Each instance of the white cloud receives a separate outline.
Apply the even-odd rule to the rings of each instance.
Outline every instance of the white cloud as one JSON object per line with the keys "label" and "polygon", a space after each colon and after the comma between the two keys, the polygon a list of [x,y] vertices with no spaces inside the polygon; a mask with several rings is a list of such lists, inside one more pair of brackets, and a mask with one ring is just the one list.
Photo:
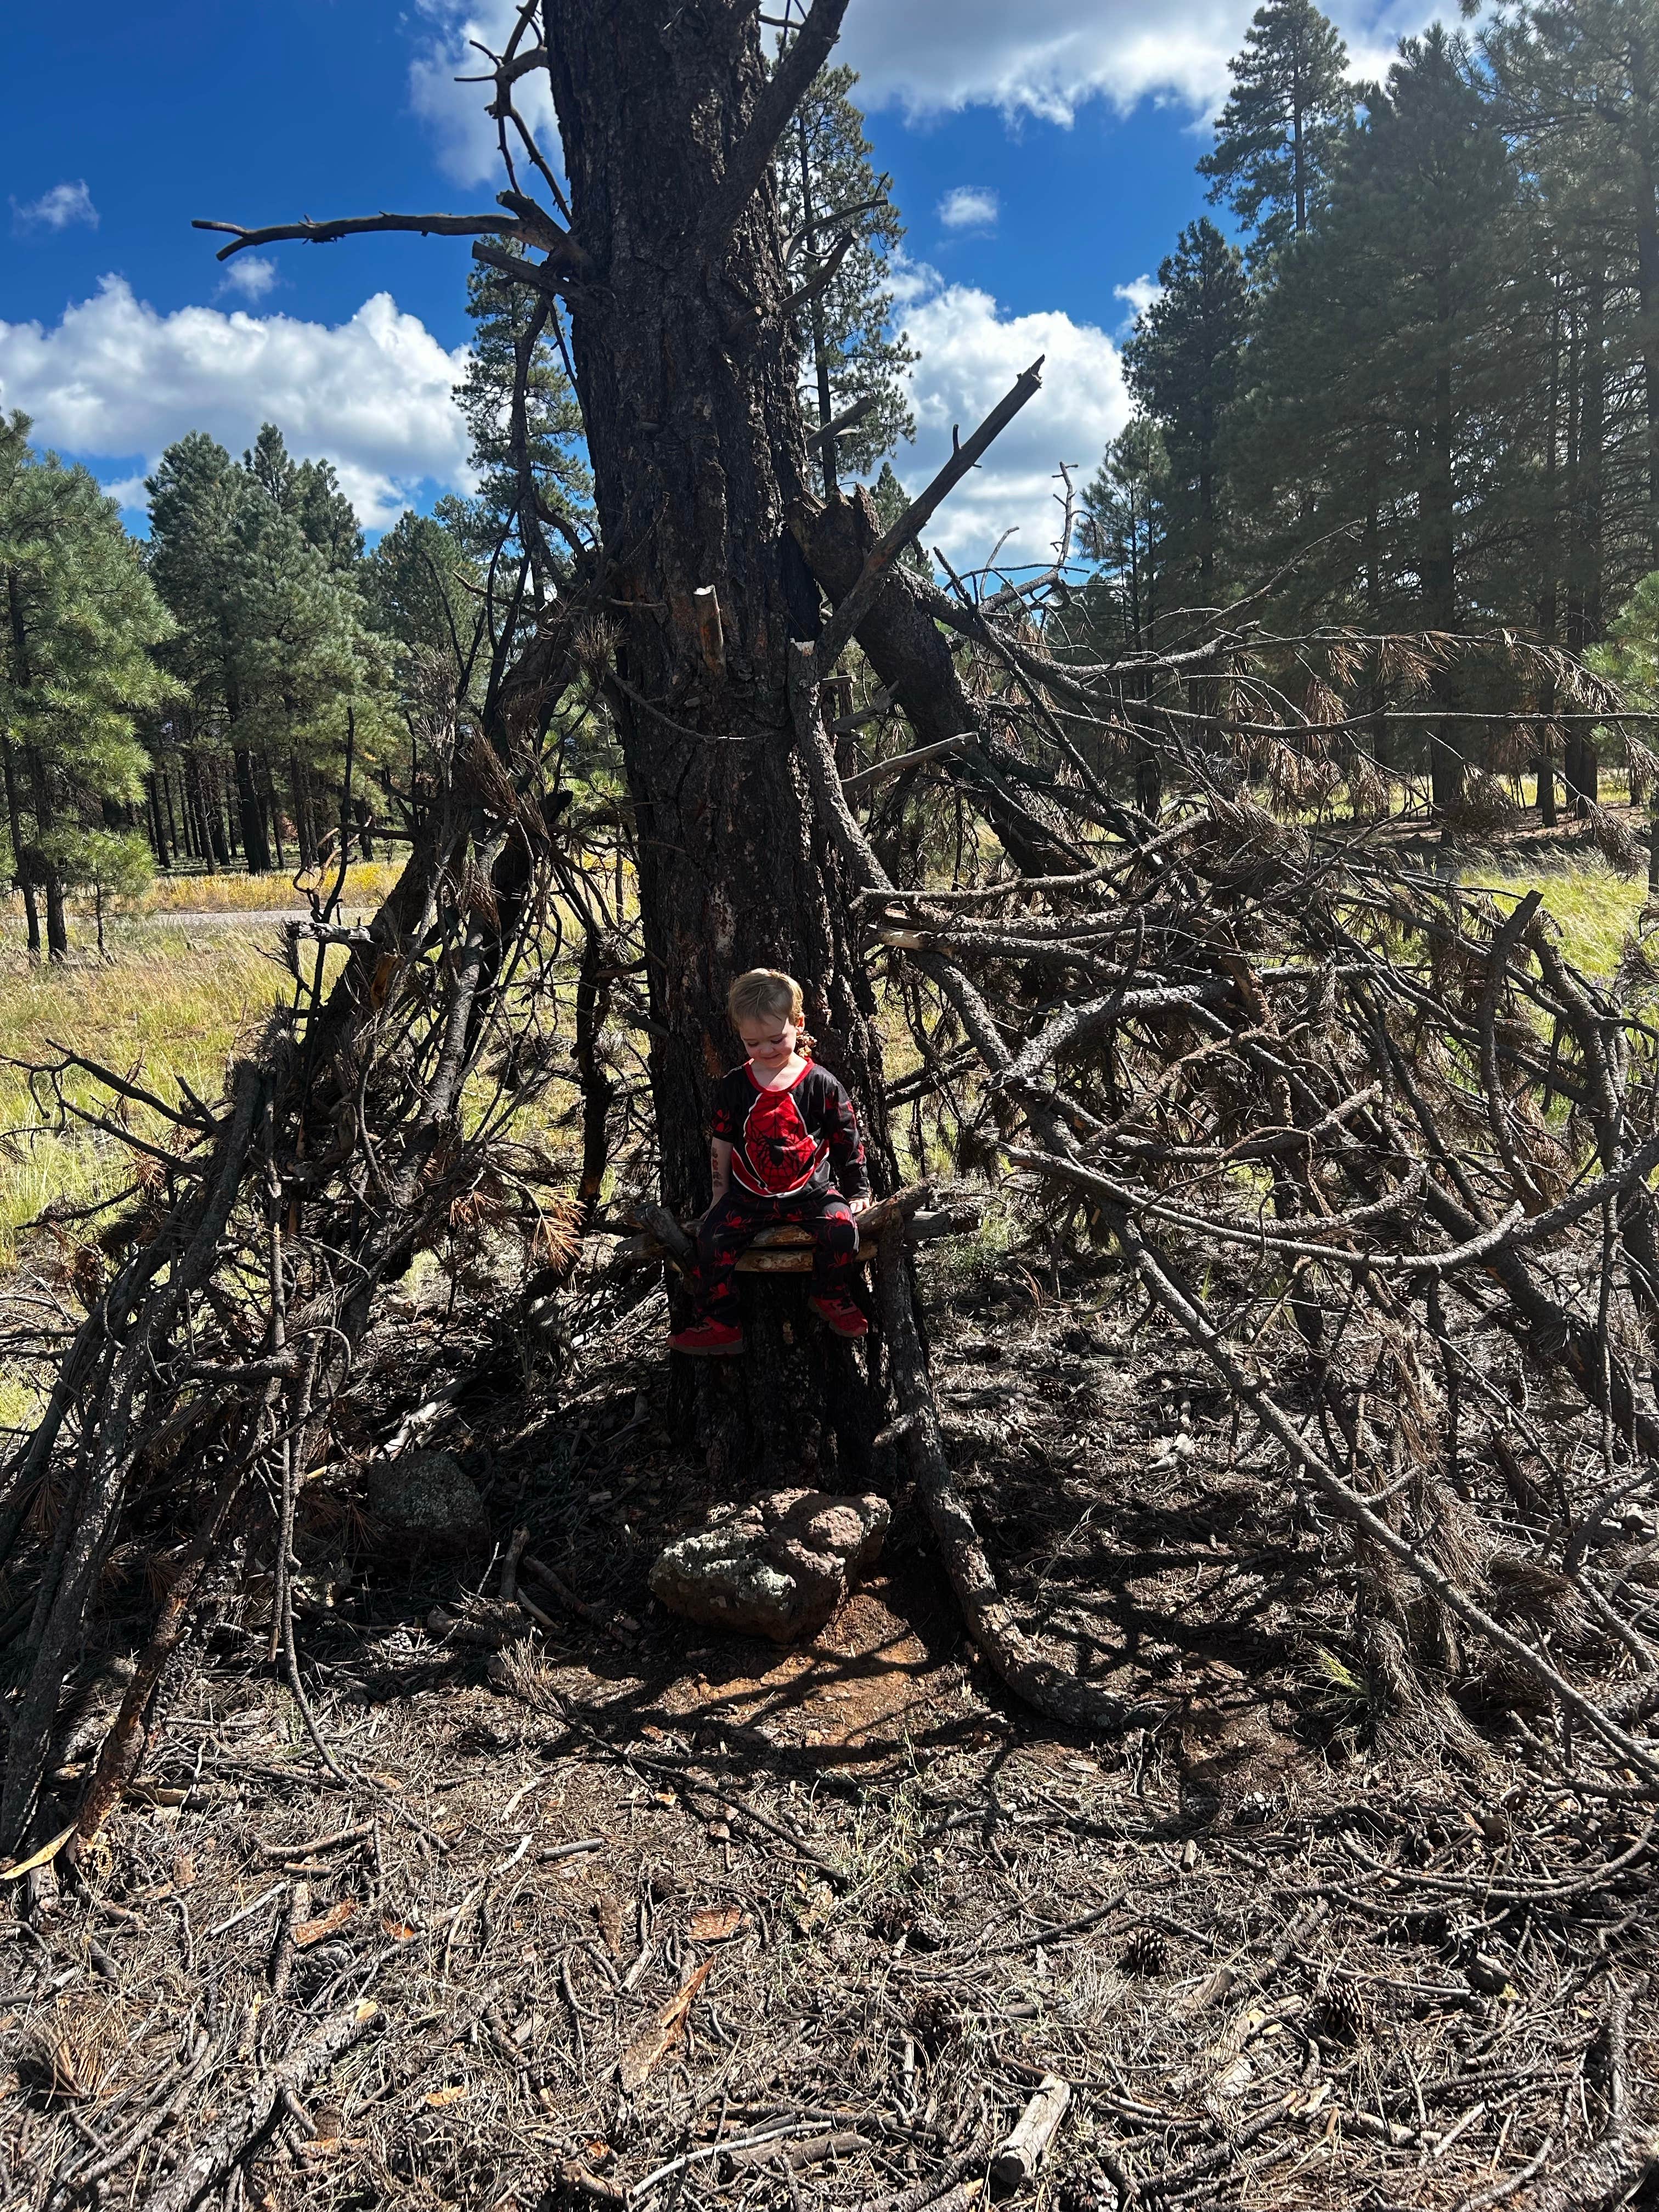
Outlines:
{"label": "white cloud", "polygon": [[1060,527],[1056,473],[1060,463],[1075,464],[1087,477],[1130,415],[1117,349],[1106,333],[1056,310],[1004,318],[992,295],[973,286],[941,284],[935,272],[912,264],[901,272],[905,329],[921,357],[911,375],[909,397],[918,425],[915,447],[895,457],[908,489],[915,492],[941,467],[951,452],[953,424],[965,434],[980,422],[1038,355],[1044,356],[1042,388],[998,439],[981,464],[954,490],[925,534],[926,550],[937,543],[956,566],[983,561],[1006,529],[1018,529],[1001,556],[1004,564],[1046,563]]}
{"label": "white cloud", "polygon": [[257,254],[243,253],[234,258],[226,266],[221,289],[238,291],[249,300],[257,301],[265,297],[279,281],[279,273],[275,261]]}
{"label": "white cloud", "polygon": [[58,232],[77,223],[96,228],[100,219],[84,179],[63,182],[49,189],[39,200],[24,204],[11,199],[15,226],[21,228],[43,228]]}
{"label": "white cloud", "polygon": [[[1013,120],[1030,116],[1069,125],[1080,105],[1099,95],[1125,112],[1146,97],[1184,106],[1196,119],[1213,115],[1229,89],[1228,59],[1241,49],[1256,0],[1048,0],[1021,9],[1005,0],[850,0],[836,57],[861,73],[857,99],[867,110],[897,106],[914,119],[988,105]],[[410,70],[410,104],[435,138],[440,163],[458,182],[479,186],[499,178],[496,125],[485,114],[489,87],[455,80],[489,72],[482,46],[501,52],[520,11],[520,0],[414,0],[416,48]],[[1356,76],[1384,75],[1400,40],[1446,12],[1445,0],[1332,0],[1331,13],[1347,41]],[[520,79],[514,96],[550,160],[558,162],[558,131],[544,72]]]}
{"label": "white cloud", "polygon": [[[850,0],[837,58],[860,70],[860,101],[870,107],[896,105],[915,117],[992,105],[1011,117],[1032,116],[1066,125],[1086,100],[1102,95],[1124,111],[1145,97],[1176,100],[1200,114],[1211,114],[1226,95],[1228,58],[1241,48],[1255,0],[1045,0],[1042,7],[1015,8],[1000,0]],[[1434,0],[1339,0],[1331,10],[1349,44],[1357,73],[1378,74],[1401,35],[1420,29],[1443,9]]]}
{"label": "white cloud", "polygon": [[[24,410],[41,441],[90,460],[143,459],[148,471],[166,446],[191,429],[204,429],[235,453],[250,445],[262,421],[276,422],[296,453],[331,459],[361,520],[369,529],[385,526],[423,484],[457,489],[469,485],[465,429],[450,394],[465,366],[465,348],[447,352],[416,317],[400,313],[389,294],[370,297],[349,321],[335,327],[289,318],[191,307],[164,315],[136,297],[124,278],[106,276],[94,297],[69,307],[58,325],[0,322],[0,408]],[[134,477],[110,489],[123,500],[134,496]]]}
{"label": "white cloud", "polygon": [[1127,312],[1121,331],[1127,333],[1137,318],[1145,313],[1162,295],[1162,286],[1147,273],[1114,287],[1114,296],[1126,303]]}
{"label": "white cloud", "polygon": [[982,187],[962,185],[950,190],[939,204],[938,216],[941,225],[947,230],[988,230],[995,227],[1000,211],[999,198],[994,191]]}
{"label": "white cloud", "polygon": [[[479,46],[495,54],[502,52],[522,7],[514,0],[416,0],[416,15],[428,27],[410,69],[410,106],[434,133],[441,166],[459,184],[498,184],[501,174],[497,124],[484,112],[492,94],[489,84],[456,82],[457,78],[488,74],[490,64]],[[545,71],[538,70],[520,80],[514,92],[514,105],[556,171],[561,162],[559,137]],[[522,160],[522,142],[510,140],[515,161]],[[536,42],[532,30],[525,43]]]}

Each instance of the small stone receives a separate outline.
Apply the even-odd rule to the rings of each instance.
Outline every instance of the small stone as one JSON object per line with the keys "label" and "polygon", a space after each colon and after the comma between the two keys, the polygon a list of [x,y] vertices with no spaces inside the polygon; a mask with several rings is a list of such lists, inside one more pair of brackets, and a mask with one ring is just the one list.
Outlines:
{"label": "small stone", "polygon": [[650,1589],[667,1610],[698,1624],[787,1644],[812,1634],[834,1614],[853,1583],[869,1571],[878,1558],[890,1517],[890,1507],[879,1497],[839,1495],[809,1490],[788,1490],[768,1494],[749,1504],[721,1507],[703,1529],[678,1540],[661,1553],[651,1571]]}
{"label": "small stone", "polygon": [[491,1533],[483,1497],[452,1453],[425,1449],[370,1467],[368,1477],[369,1505],[382,1529],[386,1549],[405,1554],[432,1551],[473,1553],[488,1547]]}

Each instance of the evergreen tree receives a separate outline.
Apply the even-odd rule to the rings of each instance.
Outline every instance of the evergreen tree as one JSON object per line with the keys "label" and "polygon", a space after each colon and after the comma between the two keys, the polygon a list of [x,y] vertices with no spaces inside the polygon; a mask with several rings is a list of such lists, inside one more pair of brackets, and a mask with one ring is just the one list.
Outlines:
{"label": "evergreen tree", "polygon": [[[1156,646],[1165,523],[1164,503],[1170,467],[1164,439],[1155,422],[1138,416],[1118,434],[1084,494],[1080,550],[1097,564],[1087,617],[1093,632],[1105,631],[1111,642],[1133,652],[1150,651]],[[1102,623],[1103,600],[1111,619]]]}
{"label": "evergreen tree", "polygon": [[1232,88],[1217,125],[1215,149],[1198,161],[1199,173],[1211,180],[1210,200],[1225,202],[1252,234],[1248,255],[1253,268],[1261,266],[1291,238],[1305,234],[1323,198],[1333,162],[1355,111],[1346,77],[1347,52],[1338,30],[1310,0],[1267,0],[1253,18],[1243,50],[1231,62]]}
{"label": "evergreen tree", "polygon": [[[474,327],[467,368],[454,393],[471,435],[471,459],[481,478],[472,515],[472,549],[486,559],[502,543],[523,547],[532,558],[533,594],[539,601],[554,587],[554,572],[543,565],[541,522],[574,524],[591,507],[592,484],[586,464],[580,411],[549,323],[548,303],[526,285],[511,283],[493,269],[474,264],[467,279],[467,311]],[[521,514],[520,458],[514,447],[512,401],[521,353],[525,357],[524,456],[536,510],[529,518]]]}
{"label": "evergreen tree", "polygon": [[64,890],[84,876],[88,837],[116,836],[143,792],[148,760],[137,733],[137,719],[160,712],[171,690],[152,656],[171,626],[114,506],[88,472],[30,448],[27,417],[0,419],[0,741],[14,877],[24,889],[32,952],[41,950],[38,898],[45,901],[48,952],[59,958],[69,950]]}
{"label": "evergreen tree", "polygon": [[[1239,441],[1243,503],[1258,520],[1257,554],[1265,565],[1302,546],[1318,545],[1297,587],[1316,582],[1333,616],[1446,632],[1502,616],[1530,592],[1528,531],[1536,452],[1538,295],[1534,236],[1502,133],[1462,41],[1438,27],[1403,45],[1385,86],[1368,90],[1365,118],[1351,134],[1318,222],[1282,253],[1260,310],[1250,365],[1250,422]],[[1463,773],[1455,725],[1444,724],[1431,744],[1437,806],[1454,804]]]}
{"label": "evergreen tree", "polygon": [[[1595,457],[1603,489],[1630,473],[1610,451],[1627,420],[1636,430],[1634,477],[1644,493],[1642,571],[1659,564],[1659,0],[1571,0],[1571,4],[1522,4],[1501,9],[1481,42],[1499,93],[1504,118],[1537,178],[1554,234],[1570,264],[1582,321],[1598,323],[1609,382],[1601,428],[1608,449]],[[1632,372],[1634,407],[1627,410],[1616,403],[1625,363]]]}
{"label": "evergreen tree", "polygon": [[240,732],[265,765],[267,788],[279,772],[287,781],[301,866],[314,866],[334,809],[324,807],[329,787],[339,782],[349,738],[360,773],[380,732],[377,702],[389,677],[388,659],[369,629],[354,576],[333,569],[329,552],[310,542],[303,528],[301,507],[290,511],[257,491],[244,502],[230,604],[238,638],[237,677],[241,702]]}
{"label": "evergreen tree", "polygon": [[442,652],[459,662],[467,656],[472,611],[468,594],[483,580],[467,546],[472,524],[463,503],[452,498],[440,501],[431,514],[406,509],[365,560],[362,585],[371,622],[377,630],[402,647]]}
{"label": "evergreen tree", "polygon": [[[884,532],[896,526],[911,503],[908,495],[889,461],[884,461],[879,473],[870,489],[871,499]],[[929,574],[927,562],[914,537],[903,548],[899,556],[900,564],[924,576]]]}
{"label": "evergreen tree", "polygon": [[241,465],[199,432],[170,447],[150,480],[150,570],[179,626],[168,658],[190,692],[185,734],[191,745],[228,750],[234,780],[241,842],[250,872],[261,872],[283,860],[276,775],[285,778],[302,865],[313,862],[321,842],[323,793],[337,776],[348,738],[366,753],[379,726],[374,703],[388,680],[385,655],[374,641],[357,588],[356,526],[326,465],[292,461],[276,430],[267,425]]}
{"label": "evergreen tree", "polygon": [[363,554],[363,535],[350,502],[340,490],[332,465],[325,460],[296,460],[289,453],[282,433],[275,425],[263,424],[252,449],[244,453],[242,468],[277,509],[294,520],[308,544],[320,553],[331,570],[343,574],[353,570]]}
{"label": "evergreen tree", "polygon": [[1223,528],[1223,438],[1229,410],[1236,398],[1249,321],[1249,298],[1241,256],[1206,217],[1182,229],[1175,252],[1159,266],[1160,296],[1139,316],[1123,358],[1131,393],[1162,428],[1169,466],[1169,571],[1191,602],[1194,593],[1204,605],[1214,602]]}
{"label": "evergreen tree", "polygon": [[[905,373],[917,358],[902,331],[894,331],[890,257],[904,234],[904,224],[888,196],[890,179],[874,172],[862,113],[850,96],[858,77],[849,67],[823,69],[814,80],[778,149],[775,167],[792,289],[799,299],[803,410],[827,490],[834,490],[841,470],[864,474],[915,429],[905,389]],[[865,409],[854,422],[827,439],[826,426],[856,405]]]}
{"label": "evergreen tree", "polygon": [[234,769],[241,842],[250,869],[258,872],[271,866],[263,807],[251,755],[238,730],[244,702],[235,588],[243,520],[251,475],[206,433],[191,432],[164,452],[154,477],[148,479],[150,574],[178,628],[166,651],[167,664],[185,687],[186,702],[171,732],[181,752],[181,774],[188,811],[195,813],[197,842],[210,866],[230,858],[214,768],[222,748]]}
{"label": "evergreen tree", "polygon": [[475,634],[483,575],[470,550],[473,521],[461,501],[447,498],[428,516],[406,510],[364,562],[363,587],[369,621],[391,647],[396,701],[412,747],[411,795],[426,756],[453,741],[457,712],[464,705],[479,708],[486,656],[477,652]]}

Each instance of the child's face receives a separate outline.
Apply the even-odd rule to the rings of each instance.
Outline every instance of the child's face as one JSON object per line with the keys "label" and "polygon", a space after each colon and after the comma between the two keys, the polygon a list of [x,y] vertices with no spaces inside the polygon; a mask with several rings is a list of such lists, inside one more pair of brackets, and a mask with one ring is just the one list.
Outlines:
{"label": "child's face", "polygon": [[784,1066],[795,1051],[800,1026],[795,1020],[763,1014],[738,1024],[738,1033],[750,1059],[762,1069],[775,1069]]}

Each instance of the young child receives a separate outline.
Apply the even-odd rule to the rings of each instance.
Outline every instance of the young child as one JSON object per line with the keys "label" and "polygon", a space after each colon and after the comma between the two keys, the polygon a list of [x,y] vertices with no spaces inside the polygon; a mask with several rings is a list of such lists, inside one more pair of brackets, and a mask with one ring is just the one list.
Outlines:
{"label": "young child", "polygon": [[762,1229],[786,1224],[809,1228],[815,1243],[811,1307],[836,1334],[853,1339],[866,1334],[868,1324],[849,1294],[860,1241],[854,1217],[870,1203],[865,1154],[852,1102],[842,1085],[799,1048],[811,1044],[802,1028],[803,994],[793,978],[779,971],[756,968],[738,977],[728,994],[728,1012],[749,1058],[722,1078],[715,1091],[711,1127],[713,1202],[698,1227],[692,1287],[696,1318],[669,1338],[672,1349],[700,1355],[737,1353],[744,1349],[733,1274],[738,1259]]}

